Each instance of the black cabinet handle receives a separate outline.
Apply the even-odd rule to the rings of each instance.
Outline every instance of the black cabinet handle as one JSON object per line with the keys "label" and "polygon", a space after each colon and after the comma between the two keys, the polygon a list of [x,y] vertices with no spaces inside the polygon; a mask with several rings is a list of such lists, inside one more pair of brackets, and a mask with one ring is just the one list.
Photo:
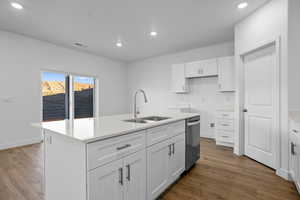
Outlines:
{"label": "black cabinet handle", "polygon": [[130,144],[126,144],[126,145],[119,147],[116,148],[118,151],[129,147],[132,146]]}
{"label": "black cabinet handle", "polygon": [[131,178],[131,171],[129,163],[126,167],[127,169],[127,177],[126,177],[129,182]]}
{"label": "black cabinet handle", "polygon": [[175,152],[175,144],[173,142],[172,147],[172,153],[174,156]]}
{"label": "black cabinet handle", "polygon": [[119,181],[120,185],[123,185],[123,168],[119,168]]}
{"label": "black cabinet handle", "polygon": [[172,149],[171,145],[167,146],[169,147],[169,150],[168,155],[171,156],[172,152],[172,151],[171,147]]}
{"label": "black cabinet handle", "polygon": [[296,154],[295,150],[295,146],[296,146],[292,141],[291,143],[291,154],[294,155]]}

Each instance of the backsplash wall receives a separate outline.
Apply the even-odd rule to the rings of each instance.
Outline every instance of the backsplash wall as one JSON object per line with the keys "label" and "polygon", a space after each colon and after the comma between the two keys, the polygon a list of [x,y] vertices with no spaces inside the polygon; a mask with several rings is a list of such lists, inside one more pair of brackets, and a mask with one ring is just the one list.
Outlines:
{"label": "backsplash wall", "polygon": [[[199,60],[225,56],[232,56],[234,53],[232,42],[215,45],[174,54],[157,57],[141,61],[128,64],[128,74],[130,102],[133,102],[133,95],[135,91],[140,88],[145,90],[147,94],[149,102],[145,105],[143,101],[138,100],[138,105],[142,114],[146,114],[170,112],[174,111],[169,108],[182,103],[187,103],[191,105],[192,111],[200,113],[201,117],[201,136],[212,138],[214,137],[214,128],[209,125],[215,122],[215,115],[217,107],[234,105],[234,93],[230,92],[226,93],[218,93],[218,77],[201,78],[189,79],[190,92],[186,94],[176,94],[171,92],[171,68],[172,64],[188,62]],[[132,103],[131,104],[131,111],[132,109]]]}

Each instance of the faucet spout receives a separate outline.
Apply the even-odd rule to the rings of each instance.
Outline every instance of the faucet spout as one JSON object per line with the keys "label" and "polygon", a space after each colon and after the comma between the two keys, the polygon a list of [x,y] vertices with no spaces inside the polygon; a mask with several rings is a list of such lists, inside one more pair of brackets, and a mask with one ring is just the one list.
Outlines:
{"label": "faucet spout", "polygon": [[148,101],[145,91],[141,89],[140,89],[136,91],[134,97],[134,119],[138,118],[137,117],[137,113],[138,115],[137,110],[137,103],[136,98],[137,100],[137,95],[138,93],[142,93],[144,98],[144,102],[147,103]]}

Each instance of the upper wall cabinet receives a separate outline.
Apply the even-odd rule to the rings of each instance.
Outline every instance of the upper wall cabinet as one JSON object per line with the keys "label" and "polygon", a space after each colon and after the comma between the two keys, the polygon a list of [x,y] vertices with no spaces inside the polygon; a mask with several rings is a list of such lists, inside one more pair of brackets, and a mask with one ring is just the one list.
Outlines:
{"label": "upper wall cabinet", "polygon": [[222,58],[218,58],[218,68],[219,78],[218,76],[219,90],[221,92],[230,92],[235,90],[234,85],[234,57],[224,57]]}
{"label": "upper wall cabinet", "polygon": [[217,76],[218,74],[218,70],[217,59],[209,59],[211,60],[206,60],[189,63],[186,64],[185,68],[186,76],[187,78],[204,77]]}
{"label": "upper wall cabinet", "polygon": [[187,80],[185,76],[185,64],[176,64],[172,65],[172,91],[176,93],[184,93],[188,92],[188,87]]}

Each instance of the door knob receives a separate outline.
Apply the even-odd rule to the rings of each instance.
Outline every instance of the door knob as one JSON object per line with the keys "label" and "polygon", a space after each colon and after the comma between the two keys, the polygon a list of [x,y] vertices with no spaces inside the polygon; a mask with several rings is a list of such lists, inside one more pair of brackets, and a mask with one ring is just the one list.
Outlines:
{"label": "door knob", "polygon": [[243,112],[248,112],[248,110],[247,109],[243,109]]}

